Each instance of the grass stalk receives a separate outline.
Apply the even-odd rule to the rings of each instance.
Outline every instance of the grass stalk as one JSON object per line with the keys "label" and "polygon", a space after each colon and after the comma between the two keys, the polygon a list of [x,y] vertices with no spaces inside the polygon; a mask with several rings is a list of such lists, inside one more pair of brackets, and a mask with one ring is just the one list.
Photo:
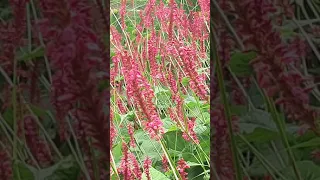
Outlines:
{"label": "grass stalk", "polygon": [[218,84],[221,95],[221,97],[224,108],[225,115],[227,120],[228,128],[228,132],[230,136],[230,142],[231,140],[230,146],[232,153],[233,162],[233,166],[235,169],[235,179],[238,180],[242,180],[242,176],[240,163],[239,158],[237,152],[237,147],[234,132],[232,128],[232,124],[231,113],[228,100],[227,101],[227,96],[225,86],[222,67],[222,64],[217,54],[217,42],[213,39],[215,38],[211,38],[211,51],[215,51],[214,56],[215,61],[216,59],[216,69],[218,80]]}

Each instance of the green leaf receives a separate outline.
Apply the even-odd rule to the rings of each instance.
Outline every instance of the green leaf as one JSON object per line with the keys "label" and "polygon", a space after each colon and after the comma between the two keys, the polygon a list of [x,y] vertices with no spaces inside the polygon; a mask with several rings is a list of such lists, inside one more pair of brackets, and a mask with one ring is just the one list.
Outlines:
{"label": "green leaf", "polygon": [[[39,47],[37,48],[31,52],[29,53],[24,53],[16,59],[18,59],[20,61],[26,61],[34,59],[39,57],[43,57],[44,56],[44,52],[45,52],[43,47]],[[21,51],[20,53],[22,53]]]}
{"label": "green leaf", "polygon": [[135,119],[135,115],[134,111],[128,111],[130,112],[125,113],[127,114],[121,115],[120,114],[121,120],[120,124],[122,124],[122,122],[127,121],[133,121]]}
{"label": "green leaf", "polygon": [[194,103],[198,104],[198,102],[195,97],[191,96],[187,96],[184,100],[184,102],[185,104]]}
{"label": "green leaf", "polygon": [[300,148],[315,147],[320,147],[320,137],[316,137],[306,142],[303,142],[292,147],[293,148]]}
{"label": "green leaf", "polygon": [[171,94],[170,90],[166,89],[164,89],[164,88],[160,86],[156,86],[155,89],[155,93],[154,91],[156,98],[156,106],[161,109],[169,108],[170,106],[171,98]]}
{"label": "green leaf", "polygon": [[11,128],[13,125],[13,109],[12,108],[8,108],[3,114],[3,117],[5,120],[9,125]]}
{"label": "green leaf", "polygon": [[[152,167],[151,166],[149,170],[151,178],[153,180],[170,180],[168,177],[161,172],[156,169]],[[146,174],[144,172],[142,175],[142,180],[147,180]]]}
{"label": "green leaf", "polygon": [[[275,152],[268,144],[265,144],[257,146],[259,152],[268,162],[272,164],[272,165],[275,169],[280,170],[284,168],[288,165],[288,157],[286,151],[284,150],[284,146],[280,143],[279,147],[276,149],[279,151]],[[260,176],[264,175],[269,172],[268,171],[258,158],[254,158],[252,161],[252,162],[248,169],[249,174],[253,176]],[[278,157],[277,153],[281,156],[281,160],[282,159],[284,164],[283,165],[279,159],[279,155]]]}
{"label": "green leaf", "polygon": [[245,52],[237,52],[233,54],[232,53],[231,59],[229,63],[229,66],[233,73],[238,76],[248,76],[252,74],[253,72],[253,70],[250,64],[248,63],[256,57],[256,53],[252,51],[244,53]]}
{"label": "green leaf", "polygon": [[173,126],[171,127],[166,131],[168,132],[172,131],[176,131],[179,130],[177,126]]}
{"label": "green leaf", "polygon": [[30,166],[28,166],[29,170],[33,172],[34,177],[37,177],[34,179],[54,180],[76,180],[78,177],[80,171],[79,167],[75,161],[72,156],[69,156],[64,159],[50,167],[43,169],[38,170]]}
{"label": "green leaf", "polygon": [[[320,180],[320,167],[313,162],[311,161],[298,161],[297,163],[296,161],[297,167],[298,168],[301,175],[302,179],[307,180]],[[282,170],[285,177],[286,177],[289,179],[295,179],[295,173],[293,172],[293,168],[290,166]]]}
{"label": "green leaf", "polygon": [[318,75],[320,74],[320,67],[315,67],[317,68],[312,68],[308,69],[308,72],[311,73]]}
{"label": "green leaf", "polygon": [[205,104],[201,107],[203,111],[203,112],[208,111],[210,108],[210,104]]}
{"label": "green leaf", "polygon": [[200,135],[204,133],[208,128],[209,127],[199,124],[194,127],[194,132],[198,135]]}
{"label": "green leaf", "polygon": [[182,137],[182,132],[180,131],[171,131],[166,133],[165,133],[163,137],[167,144],[167,147],[174,150],[178,151],[182,151],[187,147],[187,143]]}
{"label": "green leaf", "polygon": [[249,88],[248,93],[249,96],[252,101],[253,105],[256,107],[260,107],[264,105],[265,105],[264,98],[260,92],[259,90],[260,86],[259,88],[256,84],[254,84]]}
{"label": "green leaf", "polygon": [[200,124],[206,125],[205,124],[209,125],[210,123],[210,114],[207,112],[203,112],[197,117],[196,121],[199,125]]}
{"label": "green leaf", "polygon": [[248,110],[247,106],[243,105],[234,105],[230,107],[231,113],[238,116],[242,116],[246,115],[247,112],[248,114]]}
{"label": "green leaf", "polygon": [[152,139],[150,139],[149,135],[142,131],[137,131],[134,135],[135,138],[137,143],[140,148],[136,147],[137,148],[132,148],[132,151],[138,151],[142,150],[143,151],[142,153],[140,158],[143,159],[144,159],[148,156],[149,157],[154,161],[156,161],[161,160],[161,156],[158,154],[160,154],[161,146],[159,142]]}
{"label": "green leaf", "polygon": [[30,106],[35,115],[39,116],[37,117],[42,117],[47,116],[47,114],[46,110],[40,107],[30,104]]}
{"label": "green leaf", "polygon": [[240,131],[248,133],[252,133],[254,130],[254,129],[259,127],[273,131],[277,131],[277,127],[273,120],[272,119],[271,115],[267,112],[262,110],[256,109],[255,110],[249,111],[246,115],[241,117],[240,120],[239,127],[240,125]]}
{"label": "green leaf", "polygon": [[[18,161],[15,166],[16,166],[17,169],[18,167],[20,179],[27,180],[34,180],[35,178],[34,174],[32,172],[29,168],[27,164],[23,162],[19,161]],[[18,174],[14,173],[14,178],[12,179],[19,179],[18,176]]]}
{"label": "green leaf", "polygon": [[203,111],[203,106],[204,102],[202,101],[200,101],[193,96],[187,96],[184,100],[184,106],[185,110],[187,110],[186,116],[191,117],[197,117],[201,116],[201,114]]}
{"label": "green leaf", "polygon": [[155,92],[154,90],[155,95],[162,93],[166,93],[171,94],[170,92],[171,91],[160,86],[155,86]]}
{"label": "green leaf", "polygon": [[164,129],[165,127],[165,132],[172,131],[174,131],[178,129],[177,127],[173,122],[171,118],[167,117],[163,119],[162,118]]}
{"label": "green leaf", "polygon": [[110,86],[110,82],[107,80],[104,80],[100,81],[100,82],[98,86],[99,93],[100,92],[101,92],[106,89]]}
{"label": "green leaf", "polygon": [[205,174],[209,174],[211,173],[207,170],[203,171],[205,170],[200,166],[191,166],[189,170],[188,171],[188,178],[194,180],[205,180]]}
{"label": "green leaf", "polygon": [[281,29],[280,31],[282,35],[283,38],[289,38],[295,35],[296,34],[293,29]]}
{"label": "green leaf", "polygon": [[265,143],[271,141],[269,140],[274,140],[279,138],[279,133],[277,133],[277,132],[262,128],[254,128],[254,130],[250,133],[243,136],[250,142],[261,143]]}
{"label": "green leaf", "polygon": [[193,162],[187,161],[187,163],[190,167],[193,166],[203,166],[203,164],[201,164]]}
{"label": "green leaf", "polygon": [[116,164],[119,162],[120,162],[122,155],[122,145],[121,143],[117,143],[116,146],[113,147],[112,151],[113,157],[114,155],[114,160]]}
{"label": "green leaf", "polygon": [[183,86],[187,86],[189,84],[190,78],[188,77],[183,77],[181,81],[181,82]]}
{"label": "green leaf", "polygon": [[117,82],[121,82],[120,81],[124,80],[124,76],[118,75],[115,77],[115,81]]}

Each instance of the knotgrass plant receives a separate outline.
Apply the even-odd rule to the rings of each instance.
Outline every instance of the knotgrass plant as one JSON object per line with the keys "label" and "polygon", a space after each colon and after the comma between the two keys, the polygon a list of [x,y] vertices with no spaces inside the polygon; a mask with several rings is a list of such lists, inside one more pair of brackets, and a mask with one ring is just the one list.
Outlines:
{"label": "knotgrass plant", "polygon": [[208,44],[209,32],[209,1],[159,1],[151,0],[142,3],[138,1],[121,1],[118,8],[111,10],[111,45],[112,58],[111,71],[112,100],[111,105],[111,134],[112,144],[111,159],[113,177],[123,179],[209,179],[209,150],[210,145],[209,140],[210,127],[209,114],[209,48]]}
{"label": "knotgrass plant", "polygon": [[[213,168],[216,172],[215,179],[309,179],[320,177],[314,170],[319,168],[318,161],[312,158],[317,154],[313,151],[318,145],[310,144],[318,138],[319,101],[317,93],[318,89],[308,71],[318,64],[318,50],[315,38],[317,20],[319,5],[317,1],[245,1],[227,1],[212,1],[213,6],[211,10],[212,54],[214,69],[211,73],[211,91],[221,93],[211,94],[211,103],[212,112],[211,117],[213,130],[211,135],[214,141],[212,146]],[[311,31],[306,27],[311,26]]]}

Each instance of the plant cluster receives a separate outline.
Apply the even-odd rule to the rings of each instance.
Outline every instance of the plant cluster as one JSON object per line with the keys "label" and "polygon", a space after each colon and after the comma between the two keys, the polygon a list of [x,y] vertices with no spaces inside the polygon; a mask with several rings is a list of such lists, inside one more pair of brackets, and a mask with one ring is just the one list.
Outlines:
{"label": "plant cluster", "polygon": [[12,0],[0,2],[0,69],[1,87],[0,138],[0,177],[5,180],[62,179],[106,179],[109,173],[108,166],[109,153],[107,151],[110,145],[108,141],[109,133],[108,126],[109,116],[106,110],[108,106],[108,87],[102,85],[109,79],[108,68],[109,64],[107,60],[109,55],[106,36],[109,24],[106,18],[106,4],[102,1],[76,0]]}
{"label": "plant cluster", "polygon": [[319,144],[315,143],[319,138],[319,92],[317,84],[319,57],[317,31],[320,8],[318,1],[308,1],[270,0],[263,1],[247,0],[243,1],[233,0],[220,0],[211,2],[213,6],[211,13],[213,35],[211,39],[214,63],[212,67],[211,91],[217,93],[211,94],[212,109],[211,118],[213,131],[211,135],[214,141],[212,145],[212,175],[224,180],[238,179],[318,179],[319,162],[316,157]]}
{"label": "plant cluster", "polygon": [[[135,1],[128,3],[124,0],[120,4],[119,11],[111,10],[111,52],[112,59],[110,71],[111,77],[111,154],[112,178],[129,180],[140,179],[209,179],[209,153],[210,147],[209,140],[210,134],[209,103],[209,36],[210,2],[206,0],[185,2],[172,0],[168,1],[161,1],[152,0],[141,3]],[[140,3],[143,8],[139,8]]]}

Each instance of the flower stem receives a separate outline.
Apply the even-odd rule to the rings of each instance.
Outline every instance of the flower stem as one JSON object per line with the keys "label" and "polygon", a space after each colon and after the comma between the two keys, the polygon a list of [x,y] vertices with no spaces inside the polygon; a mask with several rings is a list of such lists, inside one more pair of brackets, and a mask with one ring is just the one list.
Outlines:
{"label": "flower stem", "polygon": [[211,38],[211,48],[214,48],[210,50],[213,51],[215,51],[214,56],[214,57],[216,61],[216,70],[218,79],[218,83],[221,95],[223,106],[224,104],[224,110],[226,118],[227,118],[228,130],[230,136],[231,144],[231,148],[233,160],[233,165],[235,169],[236,173],[235,174],[235,179],[238,180],[242,180],[241,166],[240,165],[239,159],[237,154],[237,150],[236,141],[234,137],[234,133],[232,127],[232,123],[230,107],[229,108],[226,92],[223,75],[222,66],[221,62],[219,59],[216,50],[217,52],[217,43],[214,38]]}

